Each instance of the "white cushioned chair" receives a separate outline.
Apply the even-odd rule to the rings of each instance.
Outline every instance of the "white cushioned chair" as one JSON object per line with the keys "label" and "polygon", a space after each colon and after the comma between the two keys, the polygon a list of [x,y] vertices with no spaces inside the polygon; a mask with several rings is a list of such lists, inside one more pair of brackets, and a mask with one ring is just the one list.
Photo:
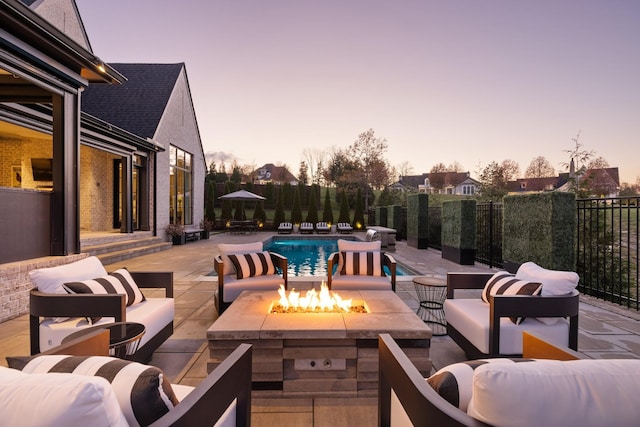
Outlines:
{"label": "white cushioned chair", "polygon": [[[328,278],[327,285],[330,290],[391,290],[395,292],[396,284],[396,263],[393,257],[381,251],[381,241],[367,242],[338,239],[338,252],[331,253],[328,259]],[[386,275],[383,270],[384,265],[388,267],[390,275]],[[334,274],[334,266],[338,266]],[[346,263],[344,258],[346,256]]]}
{"label": "white cushioned chair", "polygon": [[30,342],[32,355],[47,350],[60,344],[65,337],[81,329],[93,326],[89,319],[94,319],[93,325],[106,324],[116,322],[136,322],[145,325],[145,333],[142,337],[138,349],[131,359],[144,362],[150,360],[154,352],[173,332],[174,307],[173,290],[173,272],[129,272],[131,278],[134,282],[131,286],[139,293],[138,288],[157,288],[165,290],[165,297],[144,298],[144,300],[128,301],[129,296],[122,289],[116,293],[109,293],[105,290],[78,294],[69,294],[65,289],[65,285],[110,277],[97,257],[88,257],[78,261],[59,266],[32,270],[29,275],[35,286],[30,293]]}
{"label": "white cushioned chair", "polygon": [[[444,304],[448,335],[462,348],[470,359],[486,357],[495,357],[499,355],[514,356],[521,354],[522,344],[522,332],[527,331],[537,334],[556,345],[577,349],[578,329],[579,295],[575,288],[578,282],[577,273],[547,270],[532,263],[524,263],[514,277],[505,272],[493,273],[447,273],[447,298]],[[485,301],[480,298],[455,298],[456,290],[469,289],[486,290]],[[487,291],[491,279],[500,280],[492,292]],[[532,283],[537,286],[529,287]]]}
{"label": "white cushioned chair", "polygon": [[263,242],[255,242],[246,244],[221,244],[217,246],[221,253],[214,258],[214,266],[218,279],[218,295],[216,301],[216,305],[219,315],[223,313],[234,300],[245,290],[278,290],[281,284],[287,288],[287,258],[276,253],[263,251]]}

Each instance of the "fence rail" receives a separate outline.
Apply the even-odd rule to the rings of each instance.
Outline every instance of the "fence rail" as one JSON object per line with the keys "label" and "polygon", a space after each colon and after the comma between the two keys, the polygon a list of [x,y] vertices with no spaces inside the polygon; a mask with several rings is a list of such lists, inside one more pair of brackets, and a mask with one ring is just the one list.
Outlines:
{"label": "fence rail", "polygon": [[490,267],[503,267],[502,250],[502,229],[503,209],[500,203],[489,202],[487,203],[478,203],[476,210],[476,250],[475,261],[486,264]]}

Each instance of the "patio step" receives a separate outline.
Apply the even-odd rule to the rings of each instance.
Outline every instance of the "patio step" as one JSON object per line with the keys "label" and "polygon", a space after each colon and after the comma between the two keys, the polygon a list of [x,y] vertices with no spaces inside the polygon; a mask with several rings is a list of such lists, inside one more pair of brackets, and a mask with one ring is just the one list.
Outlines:
{"label": "patio step", "polygon": [[172,247],[172,243],[164,241],[161,237],[148,236],[133,237],[129,236],[129,239],[124,240],[120,237],[110,241],[106,240],[99,244],[88,245],[83,241],[81,245],[83,252],[98,257],[104,265],[110,264],[143,255],[159,252],[168,249]]}

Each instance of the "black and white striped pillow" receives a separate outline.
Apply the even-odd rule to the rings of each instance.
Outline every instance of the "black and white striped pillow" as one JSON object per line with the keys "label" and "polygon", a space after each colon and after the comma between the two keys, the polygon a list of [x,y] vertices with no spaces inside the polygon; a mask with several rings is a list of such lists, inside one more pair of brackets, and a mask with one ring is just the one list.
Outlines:
{"label": "black and white striped pillow", "polygon": [[21,370],[25,373],[70,373],[80,375],[101,377],[109,381],[127,421],[132,426],[147,426],[171,410],[178,402],[171,385],[165,377],[162,371],[158,368],[131,361],[102,356],[41,355],[30,357],[13,357],[7,358],[9,367]]}
{"label": "black and white striped pillow", "polygon": [[429,384],[441,397],[454,406],[466,412],[467,408],[472,396],[474,370],[480,366],[489,363],[511,363],[535,361],[535,359],[513,358],[494,358],[490,359],[482,359],[452,364],[441,369],[426,379]]}
{"label": "black and white striped pillow", "polygon": [[227,255],[231,261],[236,271],[236,275],[237,279],[241,279],[255,276],[275,274],[275,269],[269,252],[264,251],[262,252],[239,254],[229,254]]}
{"label": "black and white striped pillow", "polygon": [[145,301],[145,298],[130,274],[127,269],[123,268],[115,271],[106,276],[90,280],[75,282],[71,282],[63,284],[63,288],[70,294],[122,294],[126,295],[126,305],[129,306]]}
{"label": "black and white striped pillow", "polygon": [[[482,300],[487,303],[489,302],[489,296],[502,295],[540,295],[542,290],[542,284],[539,283],[516,279],[514,275],[504,271],[501,271],[494,274],[487,282],[482,292]],[[511,321],[517,324],[519,324],[525,319],[521,317],[510,317]]]}
{"label": "black and white striped pillow", "polygon": [[341,252],[343,263],[340,273],[342,275],[356,275],[379,276],[386,276],[383,267],[383,260],[384,252],[379,251],[361,252],[344,251]]}

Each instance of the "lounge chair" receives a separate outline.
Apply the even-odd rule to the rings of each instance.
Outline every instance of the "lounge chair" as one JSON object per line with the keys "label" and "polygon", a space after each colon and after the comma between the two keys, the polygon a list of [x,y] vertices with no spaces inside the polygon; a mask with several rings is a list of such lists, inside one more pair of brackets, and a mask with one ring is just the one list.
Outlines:
{"label": "lounge chair", "polygon": [[282,222],[278,227],[278,233],[281,234],[290,234],[292,231],[293,227],[291,222]]}
{"label": "lounge chair", "polygon": [[338,231],[343,234],[345,234],[352,233],[353,229],[353,227],[348,223],[338,223],[337,226]]}
{"label": "lounge chair", "polygon": [[328,222],[318,222],[316,225],[316,229],[317,233],[328,233],[330,232],[330,228],[327,223]]}
{"label": "lounge chair", "polygon": [[313,233],[314,229],[314,227],[312,223],[306,222],[304,222],[300,224],[300,228],[299,229],[301,234],[309,234]]}
{"label": "lounge chair", "polygon": [[[330,290],[391,290],[395,292],[396,286],[396,262],[390,255],[381,251],[380,241],[370,242],[351,241],[338,239],[338,252],[331,253],[328,259],[328,279],[327,284]],[[390,275],[386,275],[383,269],[384,265],[389,269]],[[336,264],[337,270],[333,271]]]}

